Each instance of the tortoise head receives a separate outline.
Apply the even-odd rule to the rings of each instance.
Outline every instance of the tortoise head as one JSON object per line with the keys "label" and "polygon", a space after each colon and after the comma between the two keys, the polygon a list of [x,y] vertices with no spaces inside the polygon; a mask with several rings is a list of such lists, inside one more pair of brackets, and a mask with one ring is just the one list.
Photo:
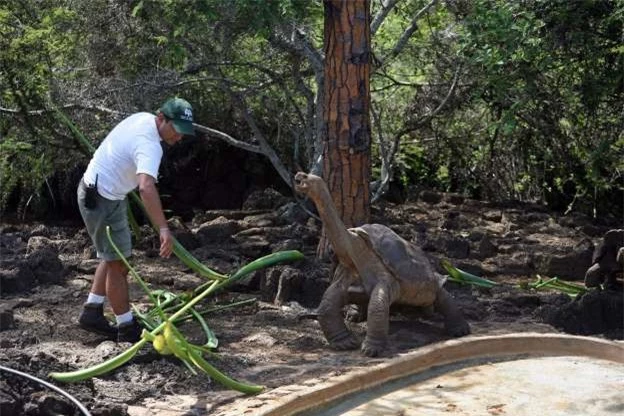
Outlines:
{"label": "tortoise head", "polygon": [[299,193],[307,196],[313,199],[321,194],[326,187],[323,179],[316,175],[310,174],[303,172],[298,172],[294,178],[294,185],[295,191]]}

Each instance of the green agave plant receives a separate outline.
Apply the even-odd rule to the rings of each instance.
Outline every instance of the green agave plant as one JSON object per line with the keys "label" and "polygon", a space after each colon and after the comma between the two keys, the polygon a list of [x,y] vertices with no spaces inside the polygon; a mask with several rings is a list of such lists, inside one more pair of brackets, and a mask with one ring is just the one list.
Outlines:
{"label": "green agave plant", "polygon": [[[159,353],[166,355],[172,353],[190,368],[194,366],[225,386],[249,394],[253,394],[263,390],[262,386],[244,384],[228,377],[220,372],[203,358],[203,353],[210,353],[210,348],[216,348],[217,340],[202,319],[204,330],[209,334],[207,344],[200,346],[189,343],[181,332],[175,327],[174,322],[188,311],[193,311],[193,306],[209,295],[239,280],[251,272],[283,262],[299,260],[303,258],[303,254],[296,250],[277,252],[252,261],[238,270],[233,274],[222,279],[214,279],[210,285],[198,294],[185,301],[176,295],[175,299],[181,300],[181,305],[170,317],[163,311],[162,306],[166,304],[158,300],[161,295],[161,291],[151,291],[135,270],[127,261],[111,239],[109,226],[107,229],[107,235],[112,245],[125,264],[131,274],[152,300],[154,307],[162,321],[150,331],[144,331],[142,338],[126,351],[104,362],[85,369],[69,372],[55,372],[48,374],[51,378],[64,382],[76,382],[107,373],[117,368],[130,360],[146,343],[151,342]],[[166,348],[162,348],[162,339],[158,336],[162,330]]]}
{"label": "green agave plant", "polygon": [[446,260],[442,260],[441,263],[442,267],[446,270],[449,275],[449,280],[458,283],[463,284],[467,284],[486,288],[490,288],[494,287],[497,283],[493,281],[483,278],[477,276],[457,268],[451,265],[451,263]]}
{"label": "green agave plant", "polygon": [[532,282],[527,282],[520,285],[522,289],[531,290],[552,290],[567,294],[573,298],[586,292],[587,290],[584,286],[563,280],[557,277],[549,278],[545,278],[538,274],[536,276],[536,280]]}

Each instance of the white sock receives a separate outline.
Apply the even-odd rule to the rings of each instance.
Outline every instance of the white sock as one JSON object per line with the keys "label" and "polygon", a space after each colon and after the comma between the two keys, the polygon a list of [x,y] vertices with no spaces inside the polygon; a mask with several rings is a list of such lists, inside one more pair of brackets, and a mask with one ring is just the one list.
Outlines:
{"label": "white sock", "polygon": [[93,293],[89,293],[87,301],[87,303],[99,304],[103,304],[106,298],[105,296],[99,295]]}
{"label": "white sock", "polygon": [[129,311],[125,313],[120,315],[116,315],[117,326],[125,323],[130,322],[133,320],[133,315],[131,311]]}

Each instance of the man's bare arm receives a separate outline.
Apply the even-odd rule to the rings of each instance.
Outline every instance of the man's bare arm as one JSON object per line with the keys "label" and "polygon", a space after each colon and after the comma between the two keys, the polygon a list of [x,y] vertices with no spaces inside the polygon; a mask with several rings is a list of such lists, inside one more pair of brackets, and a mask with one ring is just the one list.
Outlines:
{"label": "man's bare arm", "polygon": [[148,215],[152,221],[160,230],[160,243],[161,241],[160,254],[163,257],[169,257],[172,251],[173,242],[173,238],[167,226],[167,222],[163,210],[159,194],[155,184],[154,178],[149,175],[141,173],[142,174],[138,174],[139,182],[139,192]]}

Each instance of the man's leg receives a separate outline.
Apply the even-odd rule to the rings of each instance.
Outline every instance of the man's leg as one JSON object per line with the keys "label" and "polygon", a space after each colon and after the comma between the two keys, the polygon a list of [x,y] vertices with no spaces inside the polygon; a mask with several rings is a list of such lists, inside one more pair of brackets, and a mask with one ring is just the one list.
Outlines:
{"label": "man's leg", "polygon": [[128,270],[122,261],[116,260],[107,262],[106,293],[117,320],[118,335],[117,342],[137,342],[140,338],[142,329],[130,311],[129,292],[127,277]]}
{"label": "man's leg", "polygon": [[114,314],[117,316],[127,313],[130,309],[127,276],[128,271],[122,261],[118,260],[106,262],[107,273],[105,282],[106,294]]}
{"label": "man's leg", "polygon": [[131,237],[127,217],[127,201],[108,200],[98,195],[95,208],[86,209],[85,200],[85,188],[82,180],[78,188],[78,205],[89,234],[96,248],[97,254],[101,261],[96,270],[89,297],[79,319],[80,326],[94,332],[105,333],[119,340],[119,327],[112,326],[103,315],[103,304],[105,297],[109,296],[109,301],[119,323],[124,322],[134,323],[129,309],[128,288],[126,279],[127,271],[109,242],[107,229],[110,225],[112,240],[127,258],[131,253]]}
{"label": "man's leg", "polygon": [[103,305],[106,294],[107,270],[107,263],[103,260],[96,269],[90,292],[87,301],[84,305],[79,318],[79,324],[83,329],[113,338],[117,336],[117,330],[105,317],[103,311]]}
{"label": "man's leg", "polygon": [[107,267],[107,262],[101,261],[96,269],[94,279],[91,288],[90,293],[101,296],[106,296]]}

